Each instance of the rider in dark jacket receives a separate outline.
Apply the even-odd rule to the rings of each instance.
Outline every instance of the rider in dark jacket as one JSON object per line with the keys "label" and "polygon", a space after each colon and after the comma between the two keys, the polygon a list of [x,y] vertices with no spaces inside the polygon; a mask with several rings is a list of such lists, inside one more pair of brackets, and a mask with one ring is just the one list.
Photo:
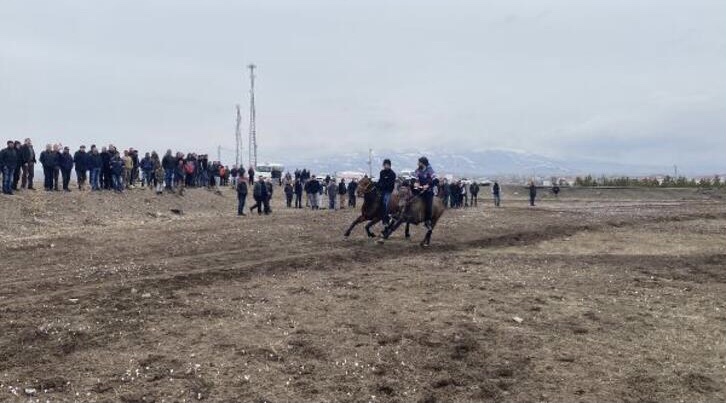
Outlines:
{"label": "rider in dark jacket", "polygon": [[421,197],[425,207],[425,224],[428,230],[432,230],[432,224],[433,204],[435,180],[435,173],[428,160],[425,156],[418,159],[418,168],[414,173]]}
{"label": "rider in dark jacket", "polygon": [[383,169],[380,171],[377,186],[381,193],[382,208],[381,209],[381,219],[383,220],[383,224],[387,226],[389,223],[388,206],[391,195],[395,187],[396,181],[396,174],[391,168],[391,162],[388,158],[383,161]]}

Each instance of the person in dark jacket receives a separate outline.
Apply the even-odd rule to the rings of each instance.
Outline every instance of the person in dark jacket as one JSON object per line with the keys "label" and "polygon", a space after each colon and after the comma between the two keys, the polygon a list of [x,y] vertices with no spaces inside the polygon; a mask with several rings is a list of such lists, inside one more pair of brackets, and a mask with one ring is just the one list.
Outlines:
{"label": "person in dark jacket", "polygon": [[286,198],[286,204],[288,208],[291,208],[294,195],[294,191],[293,187],[291,183],[287,182],[284,187],[284,191]]}
{"label": "person in dark jacket", "polygon": [[251,184],[255,184],[258,182],[255,182],[255,168],[254,170],[253,166],[250,166],[248,170],[248,179]]}
{"label": "person in dark jacket", "polygon": [[31,190],[35,190],[33,185],[34,173],[34,166],[36,162],[36,155],[30,138],[26,138],[24,143],[19,152],[20,154],[22,172],[21,179],[21,188]]}
{"label": "person in dark jacket", "polygon": [[16,154],[17,158],[16,167],[13,173],[12,187],[13,191],[17,191],[20,180],[21,171],[22,167],[22,159],[20,153],[21,144],[20,141],[14,141],[14,147]]}
{"label": "person in dark jacket", "polygon": [[424,155],[418,161],[418,169],[413,173],[416,180],[416,185],[415,187],[418,191],[420,197],[424,204],[425,210],[424,209],[425,226],[428,230],[432,230],[432,222],[434,190],[436,180],[435,173],[428,160]]}
{"label": "person in dark jacket", "polygon": [[52,146],[48,144],[45,151],[40,154],[40,161],[43,167],[44,175],[45,179],[44,183],[44,187],[46,191],[58,190],[59,157],[58,146]]}
{"label": "person in dark jacket", "polygon": [[87,178],[87,171],[89,170],[88,161],[88,156],[85,145],[81,145],[78,151],[75,152],[73,158],[75,165],[75,173],[76,171],[78,190],[85,190],[85,185]]}
{"label": "person in dark jacket", "polygon": [[[255,205],[250,207],[250,211],[257,209],[259,215],[261,215],[263,211],[263,206],[268,203],[267,201],[269,196],[268,193],[268,188],[263,178],[259,177],[257,182],[255,182],[253,189],[253,197],[255,201]],[[268,208],[265,208],[265,214],[269,214]]]}
{"label": "person in dark jacket", "polygon": [[298,209],[302,208],[302,202],[303,186],[301,181],[299,178],[299,172],[297,172],[296,175],[298,177],[294,182],[293,189],[295,197],[295,201],[294,206],[297,210]]}
{"label": "person in dark jacket", "polygon": [[500,194],[501,190],[500,186],[497,181],[495,181],[492,188],[492,193],[494,201],[495,207],[500,207],[501,199]]}
{"label": "person in dark jacket", "polygon": [[382,199],[381,219],[386,227],[389,223],[388,204],[396,183],[396,174],[391,168],[391,162],[388,158],[383,161],[383,169],[380,171],[377,186],[382,195]]}
{"label": "person in dark jacket", "polygon": [[271,202],[272,200],[274,187],[273,186],[273,178],[271,178],[267,181],[265,181],[265,185],[267,189],[267,196],[265,200],[265,204],[264,206],[266,214],[272,213],[271,208]]}
{"label": "person in dark jacket", "polygon": [[345,182],[345,179],[341,179],[340,183],[338,185],[339,209],[344,209],[345,207],[345,200],[347,193],[347,186]]}
{"label": "person in dark jacket", "polygon": [[358,185],[356,179],[352,179],[350,183],[349,183],[347,187],[348,201],[348,206],[352,208],[356,208],[356,197],[357,187]]}
{"label": "person in dark jacket", "polygon": [[12,183],[14,176],[14,172],[17,166],[19,160],[17,150],[16,150],[14,141],[7,141],[7,147],[0,152],[0,169],[3,175],[2,190],[4,194],[11,195],[13,194]]}
{"label": "person in dark jacket", "polygon": [[138,150],[132,149],[134,148],[129,148],[129,155],[132,161],[132,167],[131,174],[129,179],[131,186],[135,186],[136,182],[138,182],[139,176],[140,161],[139,160]]}
{"label": "person in dark jacket", "polygon": [[73,157],[70,153],[69,147],[64,147],[63,151],[59,157],[59,166],[62,178],[62,189],[66,192],[70,192],[69,185],[72,170],[74,165],[74,161]]}
{"label": "person in dark jacket", "polygon": [[154,176],[154,164],[151,158],[150,153],[147,152],[144,157],[139,163],[142,173],[142,177],[141,186],[143,187],[148,186],[149,188],[153,188],[152,183]]}
{"label": "person in dark jacket", "polygon": [[310,205],[312,210],[319,210],[319,203],[320,197],[319,193],[321,192],[322,188],[320,181],[312,174],[310,180],[306,184],[306,191],[308,195],[310,201]]}
{"label": "person in dark jacket", "polygon": [[244,209],[248,192],[248,184],[246,179],[244,176],[244,171],[241,171],[242,175],[239,176],[237,180],[236,188],[238,200],[238,215],[245,216]]}
{"label": "person in dark jacket", "polygon": [[162,166],[165,172],[165,187],[167,190],[171,190],[173,185],[174,173],[176,169],[177,161],[172,152],[170,148],[162,159]]}
{"label": "person in dark jacket", "polygon": [[92,144],[90,153],[87,157],[87,166],[89,170],[90,174],[90,180],[91,190],[96,191],[101,190],[100,181],[101,172],[103,164],[103,160],[96,146]]}
{"label": "person in dark jacket", "polygon": [[537,191],[537,189],[534,183],[534,181],[530,181],[529,188],[529,192],[530,206],[534,207],[535,206],[535,202]]}
{"label": "person in dark jacket", "polygon": [[119,193],[123,191],[124,187],[124,182],[123,178],[124,170],[124,162],[121,157],[120,153],[114,148],[109,150],[110,158],[110,162],[111,178],[114,190]]}
{"label": "person in dark jacket", "polygon": [[470,187],[471,199],[471,206],[478,206],[478,194],[480,190],[480,187],[478,183],[474,182],[473,182]]}
{"label": "person in dark jacket", "polygon": [[101,150],[100,154],[102,162],[100,181],[101,189],[111,190],[113,187],[112,174],[110,161],[112,154],[104,145]]}

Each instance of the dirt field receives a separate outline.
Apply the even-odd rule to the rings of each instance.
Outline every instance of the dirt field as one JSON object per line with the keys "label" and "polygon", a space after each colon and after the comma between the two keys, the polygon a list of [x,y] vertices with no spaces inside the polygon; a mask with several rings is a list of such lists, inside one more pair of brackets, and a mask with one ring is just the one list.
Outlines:
{"label": "dirt field", "polygon": [[[486,188],[479,208],[446,212],[427,250],[403,239],[402,230],[383,246],[367,240],[359,227],[347,241],[341,235],[356,213],[284,209],[278,197],[273,216],[236,218],[234,193],[229,189],[221,196],[202,190],[192,190],[183,198],[171,195],[161,197],[139,190],[123,195],[26,193],[0,200],[0,401],[106,401],[110,402],[243,401],[587,401],[726,401],[726,194],[688,190],[565,190],[557,201],[548,196],[534,209],[526,207],[523,191],[505,196],[501,210],[492,208]],[[421,238],[421,229],[412,230],[415,242]],[[169,212],[173,207],[183,209],[183,216]]]}

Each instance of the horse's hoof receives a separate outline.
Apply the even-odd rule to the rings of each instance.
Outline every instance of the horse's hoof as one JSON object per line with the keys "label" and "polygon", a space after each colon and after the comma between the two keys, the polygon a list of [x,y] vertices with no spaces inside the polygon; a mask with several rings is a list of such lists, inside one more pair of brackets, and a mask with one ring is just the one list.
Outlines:
{"label": "horse's hoof", "polygon": [[376,244],[377,244],[381,245],[385,243],[384,240],[379,238],[379,239],[376,240]]}

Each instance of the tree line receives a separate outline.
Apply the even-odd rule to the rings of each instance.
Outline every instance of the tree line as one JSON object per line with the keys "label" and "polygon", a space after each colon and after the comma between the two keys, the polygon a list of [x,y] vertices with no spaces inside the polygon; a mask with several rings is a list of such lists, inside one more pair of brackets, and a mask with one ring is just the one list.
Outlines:
{"label": "tree line", "polygon": [[637,187],[660,188],[717,188],[726,187],[726,183],[717,175],[711,178],[705,177],[697,179],[693,178],[687,178],[682,176],[674,177],[666,175],[662,179],[652,178],[610,177],[593,178],[590,174],[584,177],[576,177],[574,186],[583,187],[608,186],[619,187]]}

